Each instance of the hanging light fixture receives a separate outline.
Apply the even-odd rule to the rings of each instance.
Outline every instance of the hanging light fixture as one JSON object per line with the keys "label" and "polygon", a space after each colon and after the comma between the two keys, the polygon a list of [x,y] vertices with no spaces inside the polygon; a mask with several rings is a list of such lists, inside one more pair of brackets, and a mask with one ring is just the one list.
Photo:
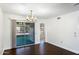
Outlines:
{"label": "hanging light fixture", "polygon": [[34,22],[36,21],[37,17],[32,15],[32,10],[30,10],[30,13],[26,18],[27,21]]}

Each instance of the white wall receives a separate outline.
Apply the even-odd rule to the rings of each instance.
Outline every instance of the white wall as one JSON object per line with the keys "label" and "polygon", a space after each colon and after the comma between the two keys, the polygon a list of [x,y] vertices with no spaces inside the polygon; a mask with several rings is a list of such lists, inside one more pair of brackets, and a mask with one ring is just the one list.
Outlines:
{"label": "white wall", "polygon": [[3,50],[3,13],[1,7],[0,9],[0,54],[2,54]]}
{"label": "white wall", "polygon": [[11,34],[12,36],[11,32],[12,34],[11,29],[11,19],[15,19],[20,20],[25,19],[21,16],[20,16],[12,14],[4,13],[4,39],[3,44],[4,42],[4,51],[6,49],[10,49],[12,46],[12,37]]}
{"label": "white wall", "polygon": [[[69,50],[76,53],[79,53],[79,11],[74,12],[63,15],[58,16],[62,18],[58,20],[57,21],[57,17],[50,19],[47,21],[45,22],[47,22],[46,25],[47,29],[46,27],[47,33],[47,38],[49,43],[54,44],[61,47]],[[76,34],[75,35],[75,33],[76,33]]]}
{"label": "white wall", "polygon": [[[4,50],[7,49],[13,48],[12,47],[12,41],[11,32],[12,34],[11,29],[11,19],[22,20],[26,19],[25,18],[25,17],[13,14],[5,13],[4,14]],[[36,21],[35,26],[35,44],[40,43],[40,29],[39,25],[40,21]]]}

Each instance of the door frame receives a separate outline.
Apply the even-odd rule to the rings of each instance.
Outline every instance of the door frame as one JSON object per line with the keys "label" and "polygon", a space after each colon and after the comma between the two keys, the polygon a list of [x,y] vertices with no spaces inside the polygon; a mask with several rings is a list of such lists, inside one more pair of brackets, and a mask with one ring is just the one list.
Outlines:
{"label": "door frame", "polygon": [[[11,20],[11,31],[12,33],[11,34],[12,34],[12,48],[19,48],[16,46],[16,22],[18,21],[14,19],[13,20]],[[34,40],[34,44],[28,44],[28,45],[19,46],[19,47],[28,46],[28,45],[34,45],[35,44],[35,22],[27,22],[27,23],[33,23],[34,24],[34,26],[33,26],[34,28],[33,28],[33,40]],[[25,21],[25,20],[21,20],[21,21]],[[19,21],[20,21],[20,20]]]}

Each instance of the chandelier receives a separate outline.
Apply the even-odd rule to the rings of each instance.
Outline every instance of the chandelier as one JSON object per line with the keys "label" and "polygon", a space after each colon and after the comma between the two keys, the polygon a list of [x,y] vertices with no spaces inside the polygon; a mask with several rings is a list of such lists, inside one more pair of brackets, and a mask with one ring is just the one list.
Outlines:
{"label": "chandelier", "polygon": [[34,16],[33,17],[32,10],[30,10],[30,13],[27,17],[26,15],[26,20],[31,22],[35,22],[37,18],[38,17]]}

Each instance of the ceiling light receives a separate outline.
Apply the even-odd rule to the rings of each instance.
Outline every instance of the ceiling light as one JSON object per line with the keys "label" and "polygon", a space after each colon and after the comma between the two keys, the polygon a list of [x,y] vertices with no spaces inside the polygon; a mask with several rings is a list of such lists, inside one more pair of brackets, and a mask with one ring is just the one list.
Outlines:
{"label": "ceiling light", "polygon": [[26,20],[31,22],[35,22],[37,18],[38,17],[34,16],[33,17],[32,10],[30,10],[30,13],[27,17],[26,15]]}

